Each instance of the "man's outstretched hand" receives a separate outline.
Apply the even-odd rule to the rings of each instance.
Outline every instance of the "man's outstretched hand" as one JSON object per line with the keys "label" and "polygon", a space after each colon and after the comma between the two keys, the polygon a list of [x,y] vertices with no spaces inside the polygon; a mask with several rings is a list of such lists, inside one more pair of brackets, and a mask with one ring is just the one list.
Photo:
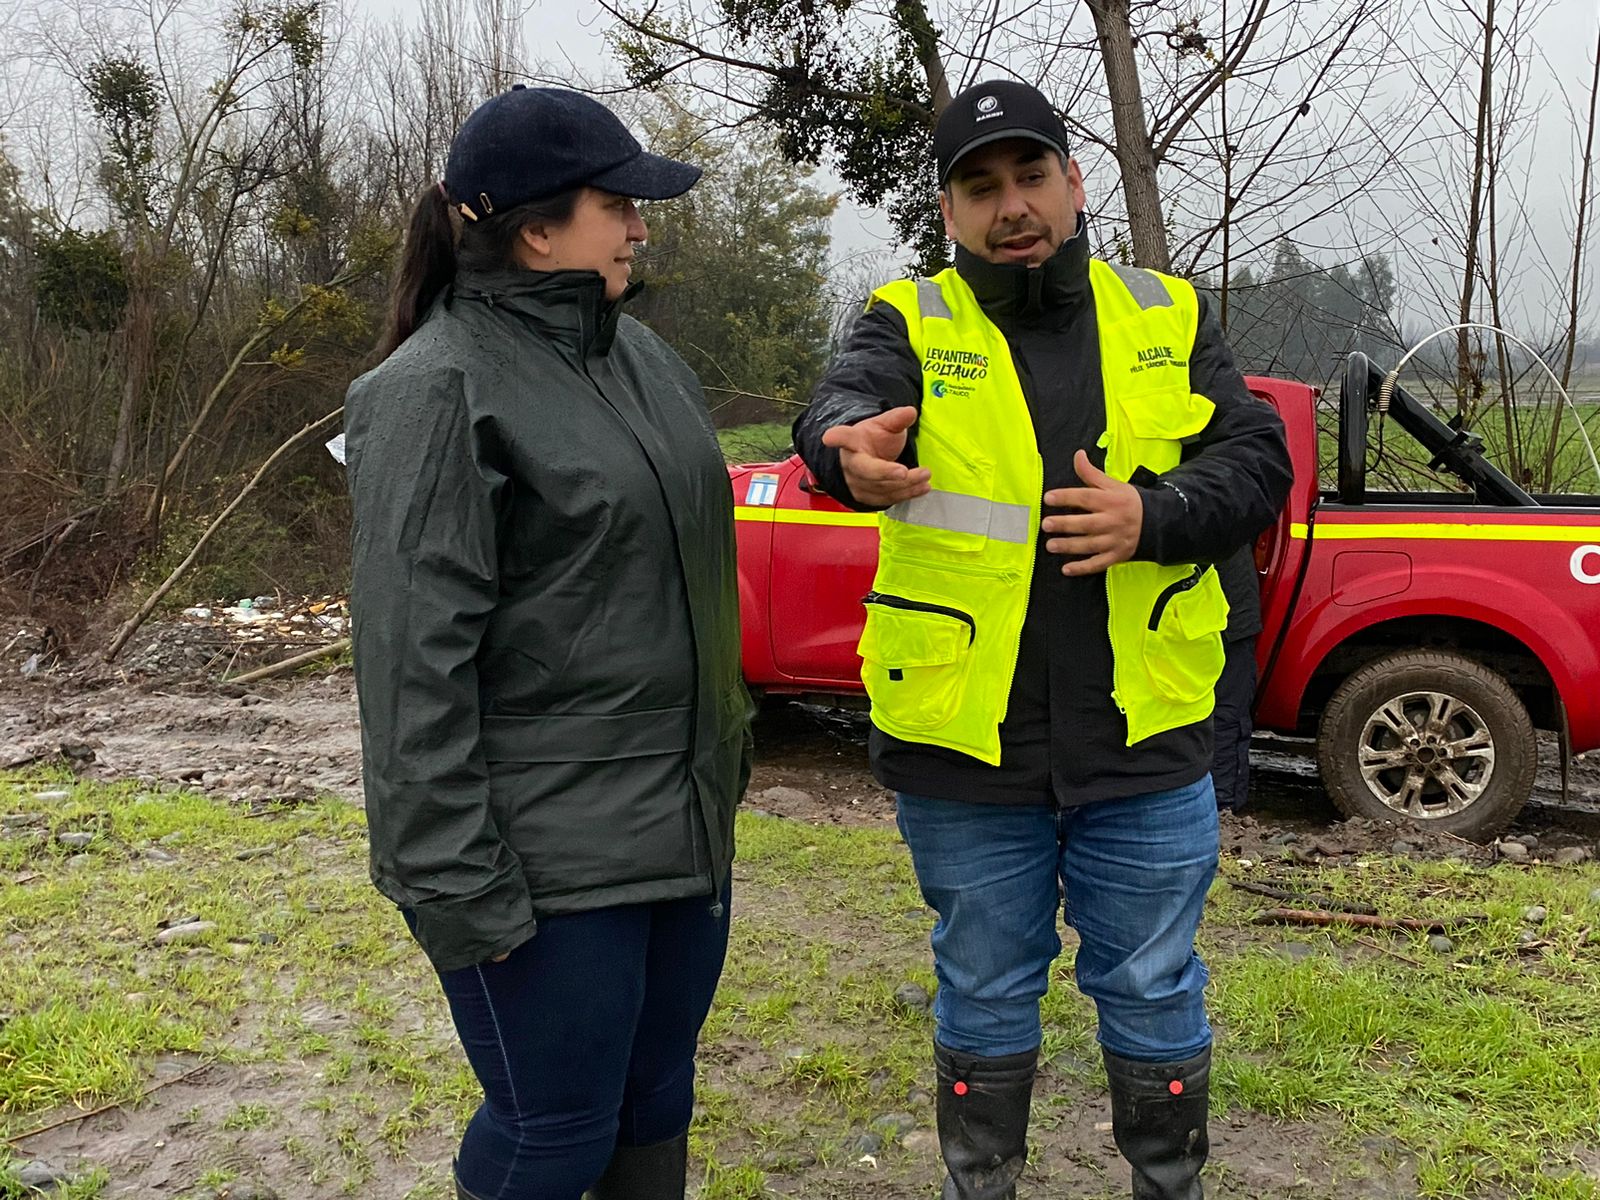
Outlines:
{"label": "man's outstretched hand", "polygon": [[823,445],[840,449],[842,469],[851,494],[860,504],[884,508],[925,494],[930,490],[930,472],[923,468],[911,469],[897,461],[905,448],[909,429],[917,421],[918,411],[914,406],[902,406],[853,424],[832,426],[822,434]]}

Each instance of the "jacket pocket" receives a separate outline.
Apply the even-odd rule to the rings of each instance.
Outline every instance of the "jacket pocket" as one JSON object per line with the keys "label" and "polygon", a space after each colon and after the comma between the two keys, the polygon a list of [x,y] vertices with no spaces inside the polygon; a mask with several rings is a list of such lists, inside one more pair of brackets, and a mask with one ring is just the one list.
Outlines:
{"label": "jacket pocket", "polygon": [[1223,667],[1224,655],[1221,634],[1226,625],[1228,609],[1216,571],[1209,564],[1195,566],[1190,573],[1169,583],[1156,594],[1147,624],[1144,652],[1145,666],[1158,693],[1169,700],[1187,704],[1198,700],[1212,692]]}
{"label": "jacket pocket", "polygon": [[858,651],[863,659],[862,676],[875,711],[890,725],[909,730],[930,730],[948,723],[958,712],[970,661],[970,649],[976,634],[975,619],[963,609],[872,591],[862,600],[868,612]]}
{"label": "jacket pocket", "polygon": [[693,710],[689,706],[629,712],[598,714],[495,714],[481,720],[481,744],[487,762],[581,763],[685,753],[691,743]]}

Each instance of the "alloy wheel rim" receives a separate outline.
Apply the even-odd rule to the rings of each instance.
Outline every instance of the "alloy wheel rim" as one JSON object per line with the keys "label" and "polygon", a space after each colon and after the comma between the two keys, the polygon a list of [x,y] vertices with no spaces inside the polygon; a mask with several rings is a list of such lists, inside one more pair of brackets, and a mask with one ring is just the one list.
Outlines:
{"label": "alloy wheel rim", "polygon": [[1485,719],[1470,705],[1453,696],[1438,691],[1414,691],[1397,695],[1379,704],[1366,720],[1356,749],[1363,782],[1374,797],[1391,810],[1411,820],[1436,820],[1460,813],[1480,799],[1492,780],[1496,761],[1494,737]]}

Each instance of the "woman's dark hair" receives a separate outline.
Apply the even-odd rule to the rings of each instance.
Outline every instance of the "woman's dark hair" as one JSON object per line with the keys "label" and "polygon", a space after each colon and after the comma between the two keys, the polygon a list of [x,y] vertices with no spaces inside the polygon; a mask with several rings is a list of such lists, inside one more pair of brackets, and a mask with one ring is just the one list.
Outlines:
{"label": "woman's dark hair", "polygon": [[403,251],[395,274],[388,325],[376,356],[380,362],[394,352],[415,330],[437,296],[453,280],[458,270],[491,271],[515,266],[514,248],[523,229],[534,224],[563,224],[573,216],[581,187],[527,203],[480,220],[468,221],[457,216],[441,185],[432,185],[419,196],[408,223]]}

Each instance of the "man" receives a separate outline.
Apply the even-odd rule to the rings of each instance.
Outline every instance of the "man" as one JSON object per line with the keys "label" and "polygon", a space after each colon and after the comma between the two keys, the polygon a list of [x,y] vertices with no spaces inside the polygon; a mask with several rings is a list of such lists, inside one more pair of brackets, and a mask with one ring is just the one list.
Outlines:
{"label": "man", "polygon": [[933,137],[946,231],[957,244],[955,267],[929,280],[902,280],[878,289],[794,427],[797,447],[823,487],[849,505],[882,510],[880,562],[860,647],[873,708],[872,761],[877,779],[897,793],[898,821],[935,924],[937,1110],[948,1200],[1010,1199],[1026,1160],[1026,1132],[1049,966],[1061,949],[1054,922],[1060,887],[1080,938],[1076,982],[1097,1004],[1117,1140],[1141,1200],[1194,1200],[1202,1195],[1210,1037],[1193,939],[1217,858],[1217,814],[1209,780],[1210,720],[1227,612],[1213,564],[1269,524],[1288,487],[1290,470],[1280,421],[1247,393],[1206,305],[1184,281],[1089,259],[1083,184],[1058,114],[1034,88],[996,81],[966,90],[941,117]]}

